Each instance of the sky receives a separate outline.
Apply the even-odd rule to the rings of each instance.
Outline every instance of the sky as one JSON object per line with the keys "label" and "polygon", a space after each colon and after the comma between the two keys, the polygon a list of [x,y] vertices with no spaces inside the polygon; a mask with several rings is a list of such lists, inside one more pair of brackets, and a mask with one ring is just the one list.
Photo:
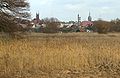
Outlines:
{"label": "sky", "polygon": [[107,21],[112,20],[118,18],[120,18],[120,0],[28,0],[28,1],[30,4],[31,15],[33,15],[30,17],[34,18],[37,11],[38,12],[39,12],[41,20],[42,19],[47,17],[51,18],[49,17],[55,17],[59,19],[61,21],[77,21],[77,15],[79,14],[81,18],[81,20],[87,20],[89,13],[90,11],[92,19],[95,20],[99,19],[100,18],[104,20],[109,20]]}

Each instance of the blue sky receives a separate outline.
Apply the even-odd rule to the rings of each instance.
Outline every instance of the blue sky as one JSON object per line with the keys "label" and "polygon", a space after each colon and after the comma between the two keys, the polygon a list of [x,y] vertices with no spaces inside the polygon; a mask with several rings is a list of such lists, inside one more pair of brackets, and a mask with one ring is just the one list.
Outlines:
{"label": "blue sky", "polygon": [[97,20],[99,18],[106,20],[112,20],[110,19],[120,18],[120,0],[28,0],[30,4],[31,8],[30,6],[32,17],[32,18],[35,17],[36,12],[39,12],[40,16],[41,19],[47,17],[55,17],[62,21],[68,21],[70,20],[77,21],[77,14],[79,13],[81,17],[82,20],[87,20],[87,18],[90,10],[91,14],[91,15],[93,19],[93,20]]}

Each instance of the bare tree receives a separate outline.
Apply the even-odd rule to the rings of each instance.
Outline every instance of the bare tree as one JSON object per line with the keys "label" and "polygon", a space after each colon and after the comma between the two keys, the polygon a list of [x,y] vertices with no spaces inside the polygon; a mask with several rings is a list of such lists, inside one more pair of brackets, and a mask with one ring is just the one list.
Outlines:
{"label": "bare tree", "polygon": [[98,33],[102,33],[105,34],[109,31],[111,26],[110,22],[101,20],[97,20],[99,21],[94,21],[94,25],[96,28]]}
{"label": "bare tree", "polygon": [[44,23],[45,25],[46,23],[46,27],[45,27],[43,32],[46,33],[57,33],[59,28],[60,24],[59,20],[56,18],[52,18],[54,17],[50,18],[47,18],[43,19]]}
{"label": "bare tree", "polygon": [[111,28],[111,31],[114,32],[120,32],[120,19],[118,18],[114,20],[111,20],[111,26],[112,24]]}

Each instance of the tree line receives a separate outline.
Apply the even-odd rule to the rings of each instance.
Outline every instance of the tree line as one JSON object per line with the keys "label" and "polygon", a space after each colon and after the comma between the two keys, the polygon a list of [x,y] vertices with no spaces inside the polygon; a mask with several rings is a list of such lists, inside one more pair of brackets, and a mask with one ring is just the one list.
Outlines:
{"label": "tree line", "polygon": [[[117,18],[117,19],[109,21],[99,20],[93,21],[93,26],[91,26],[93,27],[89,26],[86,28],[94,31],[92,32],[97,32],[101,34],[105,34],[110,32],[114,33],[112,32],[120,32],[120,19]],[[43,19],[44,23],[44,24],[46,24],[46,26],[43,30],[42,28],[43,32],[48,33],[56,33],[60,31],[59,27],[60,29],[59,25],[60,27],[60,21],[56,18],[47,18]],[[73,28],[69,29],[71,28],[69,28],[68,32],[75,30]],[[77,25],[75,29],[78,30],[77,27]],[[63,28],[60,30],[64,30],[64,26]],[[75,32],[77,31],[73,31]],[[67,33],[67,30],[66,31]]]}
{"label": "tree line", "polygon": [[94,21],[94,23],[95,31],[99,33],[103,33],[114,32],[120,32],[120,19],[117,18],[117,19],[109,21],[100,20]]}

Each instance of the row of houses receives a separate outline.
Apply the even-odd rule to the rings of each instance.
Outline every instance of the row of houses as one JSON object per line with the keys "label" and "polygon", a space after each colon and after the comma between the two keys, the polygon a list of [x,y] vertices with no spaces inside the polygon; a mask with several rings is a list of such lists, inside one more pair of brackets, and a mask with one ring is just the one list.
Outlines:
{"label": "row of houses", "polygon": [[[60,26],[57,27],[59,27],[59,31],[62,32],[92,32],[93,30],[92,29],[93,25],[92,18],[90,14],[89,12],[88,20],[86,21],[81,21],[81,16],[80,18],[78,13],[78,21],[74,22],[75,21],[64,22],[60,22]],[[35,18],[31,21],[29,21],[30,25],[26,25],[28,26],[26,28],[25,23],[29,22],[27,21],[20,21],[24,24],[21,25],[25,28],[32,29],[32,31],[39,32],[41,32],[43,28],[47,27],[45,26],[47,25],[43,23],[41,19],[40,21],[39,14],[40,13],[36,13],[36,18]]]}

